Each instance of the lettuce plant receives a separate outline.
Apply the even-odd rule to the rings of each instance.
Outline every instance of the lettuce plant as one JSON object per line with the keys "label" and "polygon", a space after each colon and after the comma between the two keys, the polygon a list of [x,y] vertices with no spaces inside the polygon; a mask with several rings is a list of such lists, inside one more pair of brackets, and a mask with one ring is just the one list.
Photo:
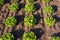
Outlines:
{"label": "lettuce plant", "polygon": [[60,40],[60,37],[56,36],[51,36],[51,39],[49,40]]}
{"label": "lettuce plant", "polygon": [[17,21],[14,17],[10,16],[12,17],[7,17],[5,21],[4,22],[5,25],[9,27],[15,26],[17,22]]}
{"label": "lettuce plant", "polygon": [[52,0],[42,0],[42,2],[50,2]]}
{"label": "lettuce plant", "polygon": [[26,0],[26,2],[34,3],[33,2],[35,1],[33,0]]}
{"label": "lettuce plant", "polygon": [[26,4],[24,10],[25,12],[30,13],[35,11],[35,8],[33,3],[28,3],[30,4]]}
{"label": "lettuce plant", "polygon": [[16,11],[18,9],[18,5],[13,3],[9,6],[9,10],[12,12]]}
{"label": "lettuce plant", "polygon": [[4,0],[0,0],[0,5],[1,7],[4,3]]}
{"label": "lettuce plant", "polygon": [[36,40],[36,34],[35,36],[34,32],[24,32],[22,40]]}
{"label": "lettuce plant", "polygon": [[50,16],[51,17],[45,18],[44,17],[44,21],[47,26],[53,26],[55,24],[56,20],[54,18]]}
{"label": "lettuce plant", "polygon": [[49,15],[53,13],[54,11],[52,7],[51,6],[47,6],[43,8],[43,12],[48,14]]}
{"label": "lettuce plant", "polygon": [[6,33],[8,34],[3,34],[0,38],[0,40],[14,40],[14,36],[10,33]]}
{"label": "lettuce plant", "polygon": [[24,19],[24,25],[27,26],[33,26],[36,22],[36,18],[32,15],[28,16],[27,15]]}

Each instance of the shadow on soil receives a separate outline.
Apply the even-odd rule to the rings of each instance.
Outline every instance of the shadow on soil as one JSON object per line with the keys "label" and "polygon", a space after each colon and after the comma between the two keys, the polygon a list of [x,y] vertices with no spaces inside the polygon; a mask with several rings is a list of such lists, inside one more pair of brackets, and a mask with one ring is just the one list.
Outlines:
{"label": "shadow on soil", "polygon": [[50,0],[52,1],[54,0]]}
{"label": "shadow on soil", "polygon": [[20,29],[22,30],[15,30],[11,32],[11,35],[12,33],[15,38],[14,40],[17,40],[17,38],[21,38],[23,36],[24,30]]}
{"label": "shadow on soil", "polygon": [[20,1],[22,0],[18,0],[18,4]]}
{"label": "shadow on soil", "polygon": [[60,37],[60,32],[58,33],[56,33],[51,36],[56,36]]}
{"label": "shadow on soil", "polygon": [[38,38],[36,39],[41,38],[41,36],[42,36],[44,32],[41,28],[36,28],[38,29],[31,29],[30,31],[34,32],[37,37]]}
{"label": "shadow on soil", "polygon": [[34,0],[35,3],[37,0]]}
{"label": "shadow on soil", "polygon": [[21,3],[20,5],[19,3],[19,9],[17,10],[19,10],[25,7],[25,4]]}
{"label": "shadow on soil", "polygon": [[22,21],[24,21],[24,17],[26,16],[22,15],[18,15],[20,16],[16,15],[15,17],[17,21],[17,24]]}
{"label": "shadow on soil", "polygon": [[56,5],[52,5],[52,8],[54,9],[54,13],[55,12],[58,10]]}
{"label": "shadow on soil", "polygon": [[60,22],[60,17],[59,17],[55,15],[52,17],[55,18],[57,22]]}
{"label": "shadow on soil", "polygon": [[42,17],[41,18],[40,14],[37,14],[33,16],[35,17],[37,21],[36,24],[38,24],[40,20]]}
{"label": "shadow on soil", "polygon": [[38,3],[34,4],[36,9],[35,11],[39,10],[41,6],[39,5],[41,4]]}
{"label": "shadow on soil", "polygon": [[[16,13],[18,13],[21,9],[25,7],[25,4],[21,3],[20,5],[19,3],[19,7],[18,5],[19,9],[17,9]],[[23,12],[24,12],[24,11],[23,10]]]}
{"label": "shadow on soil", "polygon": [[5,3],[10,3],[11,0],[5,0]]}
{"label": "shadow on soil", "polygon": [[[5,3],[11,3],[11,0],[5,0]],[[20,1],[22,0],[18,0],[18,4]]]}

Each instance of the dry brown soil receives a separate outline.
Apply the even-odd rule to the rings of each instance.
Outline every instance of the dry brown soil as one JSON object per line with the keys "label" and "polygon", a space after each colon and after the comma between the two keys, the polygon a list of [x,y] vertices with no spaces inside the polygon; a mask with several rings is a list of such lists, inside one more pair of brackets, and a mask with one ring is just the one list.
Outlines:
{"label": "dry brown soil", "polygon": [[[38,19],[37,24],[30,28],[29,27],[25,27],[23,24],[23,19],[26,14],[25,13],[23,9],[25,4],[24,0],[22,0],[19,2],[20,6],[19,8],[20,8],[17,12],[11,13],[8,8],[9,7],[9,3],[6,3],[5,5],[0,8],[0,36],[3,34],[7,34],[5,33],[10,32],[14,34],[15,38],[15,40],[23,40],[21,38],[24,31],[31,31],[35,32],[36,36],[37,36],[37,40],[50,40],[50,37],[53,35],[57,35],[58,33],[60,37],[60,0],[54,0],[48,3],[41,2],[41,0],[36,0],[34,3],[37,10],[32,14],[37,18],[37,21]],[[43,19],[46,15],[45,16],[42,10],[43,8],[44,7],[48,5],[52,5],[55,11],[52,16],[55,18],[56,18],[57,21],[55,25],[51,27],[45,26],[43,20]],[[19,22],[17,25],[11,28],[6,27],[3,23],[4,21],[8,16],[15,16],[16,18]]]}

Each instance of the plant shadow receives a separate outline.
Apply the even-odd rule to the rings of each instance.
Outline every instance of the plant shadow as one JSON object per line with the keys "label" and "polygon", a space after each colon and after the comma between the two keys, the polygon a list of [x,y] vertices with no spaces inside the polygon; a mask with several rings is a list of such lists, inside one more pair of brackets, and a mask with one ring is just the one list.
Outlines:
{"label": "plant shadow", "polygon": [[35,3],[37,4],[34,4],[36,9],[35,11],[39,10],[41,7],[39,3]]}
{"label": "plant shadow", "polygon": [[56,5],[52,5],[52,8],[54,9],[54,13],[55,12],[58,10]]}
{"label": "plant shadow", "polygon": [[19,9],[17,10],[20,10],[25,7],[25,4],[21,3],[20,5],[19,3]]}
{"label": "plant shadow", "polygon": [[37,21],[36,24],[38,24],[41,18],[42,18],[39,13],[37,14],[35,14],[34,17],[35,17]]}
{"label": "plant shadow", "polygon": [[12,33],[15,39],[13,40],[17,40],[17,38],[22,38],[24,31],[25,30],[20,29],[22,30],[15,30],[13,31],[12,29],[11,35]]}
{"label": "plant shadow", "polygon": [[20,1],[22,0],[18,0],[18,4]]}
{"label": "plant shadow", "polygon": [[[11,0],[5,0],[5,3],[11,3]],[[18,4],[20,1],[22,0],[18,0]]]}
{"label": "plant shadow", "polygon": [[22,21],[24,21],[24,19],[25,15],[18,15],[20,16],[16,15],[15,17],[17,21],[17,24]]}
{"label": "plant shadow", "polygon": [[34,32],[38,40],[39,37],[40,39],[41,37],[42,36],[44,32],[41,28],[36,28],[38,29],[31,29],[30,31]]}
{"label": "plant shadow", "polygon": [[53,18],[55,18],[56,22],[60,22],[60,17],[59,17],[55,15],[53,15]]}
{"label": "plant shadow", "polygon": [[58,33],[54,33],[52,36],[60,37],[60,32]]}
{"label": "plant shadow", "polygon": [[52,1],[54,0],[50,0]]}
{"label": "plant shadow", "polygon": [[5,2],[6,3],[10,3],[11,0],[4,0]]}
{"label": "plant shadow", "polygon": [[34,0],[35,3],[37,0]]}

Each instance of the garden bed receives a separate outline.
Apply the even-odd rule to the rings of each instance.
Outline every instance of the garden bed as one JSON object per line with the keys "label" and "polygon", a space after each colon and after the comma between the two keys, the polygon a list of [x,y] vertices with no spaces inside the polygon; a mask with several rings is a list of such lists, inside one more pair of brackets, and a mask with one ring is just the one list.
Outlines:
{"label": "garden bed", "polygon": [[[54,0],[48,3],[41,2],[41,0],[37,0],[34,2],[36,9],[36,11],[32,14],[36,17],[37,21],[36,25],[35,25],[32,27],[27,27],[23,25],[23,21],[25,16],[26,16],[26,13],[24,11],[24,9],[23,9],[26,3],[25,4],[24,0],[20,0],[22,1],[19,1],[19,10],[15,12],[13,12],[13,13],[9,11],[8,7],[9,7],[10,4],[7,0],[7,3],[3,5],[0,9],[0,36],[3,34],[7,34],[5,33],[10,32],[15,36],[15,40],[21,40],[22,36],[25,30],[26,31],[31,31],[35,32],[36,36],[37,36],[37,40],[50,40],[51,35],[57,35],[57,33],[60,37],[60,2],[56,0]],[[53,7],[55,12],[51,15],[55,18],[56,18],[57,21],[55,25],[51,27],[45,26],[43,19],[46,15],[45,16],[42,10],[44,6],[48,6],[46,5],[52,5],[52,7]],[[10,28],[4,25],[3,23],[4,21],[8,16],[14,16],[18,21],[17,25],[13,27]],[[47,15],[47,17],[48,17],[48,16]]]}

